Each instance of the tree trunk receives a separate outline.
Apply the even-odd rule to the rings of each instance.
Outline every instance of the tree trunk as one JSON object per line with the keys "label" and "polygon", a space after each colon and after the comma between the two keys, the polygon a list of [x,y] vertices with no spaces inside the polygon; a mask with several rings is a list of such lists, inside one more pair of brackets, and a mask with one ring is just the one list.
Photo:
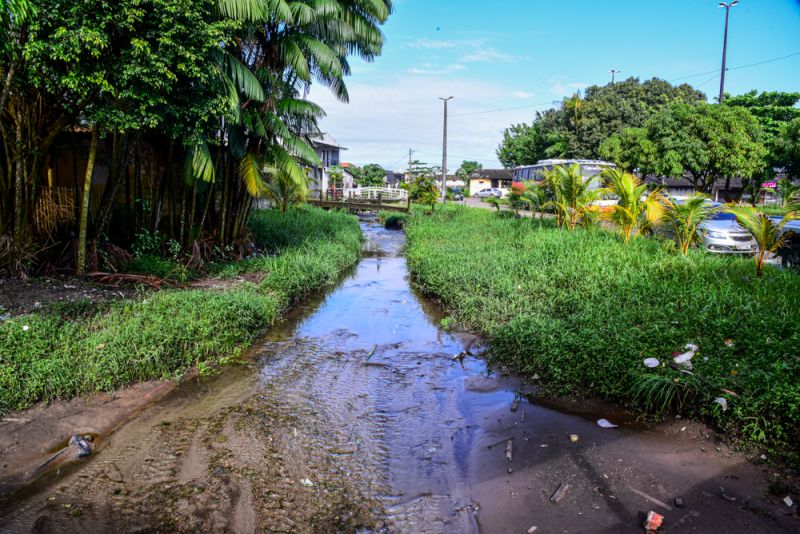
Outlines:
{"label": "tree trunk", "polygon": [[115,134],[114,147],[112,150],[112,162],[110,166],[109,180],[105,188],[98,212],[97,220],[93,234],[93,242],[95,245],[103,233],[107,231],[110,221],[115,201],[121,185],[122,176],[126,173],[129,161],[130,147],[130,140],[128,134],[123,134],[121,141]]}
{"label": "tree trunk", "polygon": [[20,246],[23,235],[24,207],[24,187],[23,164],[23,151],[22,128],[21,117],[16,126],[15,142],[16,148],[15,180],[14,225],[14,233],[17,246]]}
{"label": "tree trunk", "polygon": [[81,201],[80,222],[76,269],[78,274],[84,274],[86,265],[86,246],[91,187],[93,171],[98,142],[98,128],[95,123],[92,128],[90,147],[85,178],[84,180],[83,195]]}

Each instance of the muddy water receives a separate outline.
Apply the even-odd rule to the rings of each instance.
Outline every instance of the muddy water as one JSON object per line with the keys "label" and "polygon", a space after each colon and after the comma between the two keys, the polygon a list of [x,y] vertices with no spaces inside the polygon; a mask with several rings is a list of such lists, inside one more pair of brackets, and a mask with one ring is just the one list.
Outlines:
{"label": "muddy water", "polygon": [[[364,220],[365,255],[355,270],[332,293],[300,309],[256,346],[250,363],[183,385],[106,439],[101,450],[72,472],[38,487],[0,510],[0,531],[17,532],[526,532],[535,526],[537,532],[641,532],[641,514],[652,509],[664,515],[671,532],[788,532],[797,529],[797,518],[774,496],[767,495],[762,470],[711,438],[704,426],[678,421],[656,427],[638,424],[614,406],[590,401],[539,401],[534,386],[486,367],[476,337],[440,330],[441,311],[411,288],[402,251],[404,235]],[[603,430],[595,422],[603,416],[622,426]],[[562,499],[552,502],[551,495],[562,485],[569,485]],[[686,507],[674,507],[674,497],[683,497]]]}

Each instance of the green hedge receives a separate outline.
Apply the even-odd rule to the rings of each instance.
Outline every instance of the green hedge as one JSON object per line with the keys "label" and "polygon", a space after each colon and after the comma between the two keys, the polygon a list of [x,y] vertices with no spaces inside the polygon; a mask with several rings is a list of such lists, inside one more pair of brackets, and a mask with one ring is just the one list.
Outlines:
{"label": "green hedge", "polygon": [[[616,235],[599,229],[565,232],[541,221],[500,219],[485,210],[461,210],[430,216],[414,215],[407,225],[409,267],[421,289],[439,298],[461,324],[491,337],[491,357],[531,376],[537,372],[545,383],[561,391],[580,392],[589,390],[653,414],[676,410],[708,418],[732,436],[797,454],[800,434],[800,276],[771,267],[762,278],[755,278],[752,258],[726,258],[693,251],[686,258],[675,253],[673,243],[647,238],[636,239],[627,248]],[[667,366],[674,351],[682,351],[688,342],[699,345],[692,376]],[[643,358],[657,357],[663,364],[654,370],[644,367]],[[725,397],[729,408],[724,412],[714,398]]]}
{"label": "green hedge", "polygon": [[[265,247],[279,241],[281,246],[271,246],[277,255],[240,262],[239,268],[247,266],[263,271],[264,277],[258,286],[246,283],[229,290],[162,290],[137,300],[110,304],[90,317],[70,317],[66,310],[25,315],[0,323],[0,411],[24,409],[38,402],[70,397],[79,394],[110,389],[146,379],[178,376],[194,365],[215,365],[236,357],[282,316],[287,307],[309,293],[334,284],[343,272],[356,263],[360,255],[361,237],[359,225],[354,217],[312,209],[305,209],[282,215],[274,212],[257,212],[252,219],[254,233]],[[283,228],[286,233],[274,231],[275,227]]]}

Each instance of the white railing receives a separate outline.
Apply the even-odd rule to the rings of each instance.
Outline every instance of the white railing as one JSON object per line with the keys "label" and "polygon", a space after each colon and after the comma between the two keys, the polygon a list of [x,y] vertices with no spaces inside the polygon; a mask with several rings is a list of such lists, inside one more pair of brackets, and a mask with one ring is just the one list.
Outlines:
{"label": "white railing", "polygon": [[408,193],[405,189],[384,187],[362,187],[360,188],[352,188],[343,190],[343,196],[347,198],[377,200],[380,195],[380,199],[385,202],[403,202],[408,200]]}

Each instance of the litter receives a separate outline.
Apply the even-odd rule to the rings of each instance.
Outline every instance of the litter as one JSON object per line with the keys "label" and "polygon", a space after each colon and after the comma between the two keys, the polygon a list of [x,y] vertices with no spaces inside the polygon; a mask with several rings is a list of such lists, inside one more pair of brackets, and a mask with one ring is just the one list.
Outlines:
{"label": "litter", "polygon": [[70,438],[68,445],[74,445],[77,450],[76,455],[77,458],[83,458],[91,455],[92,451],[92,447],[90,441],[83,437],[75,435]]}
{"label": "litter", "polygon": [[579,441],[579,436],[576,434],[570,434],[569,437],[570,441],[574,443],[578,441]]}
{"label": "litter", "polygon": [[28,331],[30,329],[29,325],[24,325],[22,328],[23,331]]}
{"label": "litter", "polygon": [[538,527],[536,526],[532,526],[527,530],[527,534],[532,534],[537,531]]}
{"label": "litter", "polygon": [[556,503],[563,499],[571,486],[567,483],[562,483],[550,497],[550,501]]}
{"label": "litter", "polygon": [[510,462],[512,461],[513,453],[513,443],[511,439],[508,439],[506,443],[505,454],[508,461]]}
{"label": "litter", "polygon": [[682,508],[685,506],[685,502],[683,498],[679,497],[675,497],[674,499],[674,503],[677,508]]}
{"label": "litter", "polygon": [[794,503],[790,496],[786,496],[783,500],[783,501],[787,506],[788,507],[792,507]]}
{"label": "litter", "polygon": [[647,358],[643,360],[645,366],[649,368],[654,368],[659,366],[660,365],[660,361],[656,358]]}
{"label": "litter", "polygon": [[729,502],[735,502],[736,498],[732,496],[727,495],[724,490],[724,488],[720,487],[720,491],[719,494],[721,497]]}
{"label": "litter", "polygon": [[734,347],[735,345],[735,343],[733,339],[726,339],[724,342],[724,344],[728,347]]}
{"label": "litter", "polygon": [[648,534],[653,534],[662,526],[664,518],[663,516],[653,511],[648,512],[644,526],[645,529]]}
{"label": "litter", "polygon": [[600,418],[602,419],[597,420],[598,427],[599,426],[603,428],[614,428],[619,426],[617,425],[612,423],[606,419],[604,418]]}
{"label": "litter", "polygon": [[312,487],[315,485],[314,484],[309,478],[305,478],[300,481],[300,483],[305,487]]}
{"label": "litter", "polygon": [[728,410],[726,409],[728,409],[727,399],[723,397],[719,397],[714,399],[714,402],[720,405],[723,412]]}

